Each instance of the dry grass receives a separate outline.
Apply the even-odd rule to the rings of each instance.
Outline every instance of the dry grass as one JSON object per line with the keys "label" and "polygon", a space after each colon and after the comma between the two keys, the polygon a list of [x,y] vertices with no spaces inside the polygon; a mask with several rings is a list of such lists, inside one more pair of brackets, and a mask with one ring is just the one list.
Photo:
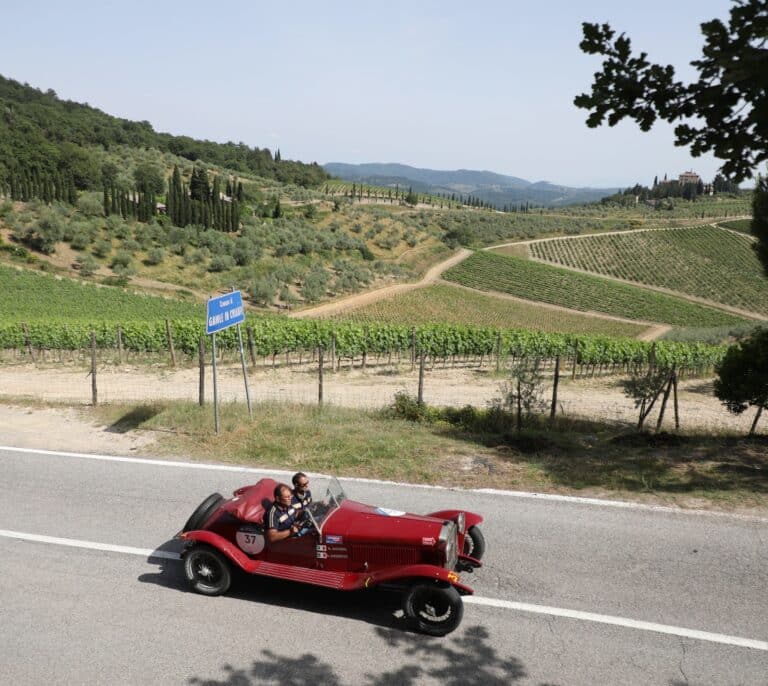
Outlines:
{"label": "dry grass", "polygon": [[215,460],[291,470],[299,468],[315,472],[460,487],[489,487],[636,500],[649,503],[743,511],[768,509],[768,437],[750,438],[727,435],[638,434],[627,426],[560,420],[553,426],[534,422],[518,434],[510,422],[500,426],[481,411],[432,414],[428,422],[407,421],[382,412],[367,412],[341,408],[264,404],[256,406],[253,422],[241,405],[226,405],[221,408],[221,434],[215,435],[212,410],[184,402],[133,407],[113,406],[94,409],[101,420],[124,430],[155,430],[159,442],[151,450],[208,461]]}

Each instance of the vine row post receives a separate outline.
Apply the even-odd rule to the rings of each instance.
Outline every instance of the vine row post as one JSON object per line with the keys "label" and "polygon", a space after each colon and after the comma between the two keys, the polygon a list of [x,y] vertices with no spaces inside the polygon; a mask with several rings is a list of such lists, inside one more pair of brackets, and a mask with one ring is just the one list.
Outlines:
{"label": "vine row post", "polygon": [[171,365],[175,368],[177,364],[174,344],[173,337],[171,329],[170,320],[166,318],[165,323],[167,340],[171,358]]}
{"label": "vine row post", "polygon": [[553,387],[552,398],[550,412],[550,421],[553,422],[556,414],[557,397],[560,371],[560,355],[555,356],[555,365]]}
{"label": "vine row post", "polygon": [[421,350],[419,358],[419,371],[418,384],[417,401],[419,405],[423,405],[424,376],[425,364],[425,352]]}
{"label": "vine row post", "polygon": [[97,371],[96,358],[96,335],[94,331],[91,331],[91,368],[90,372],[91,380],[92,406],[96,406],[98,404],[97,381],[96,375]]}
{"label": "vine row post", "polygon": [[34,351],[32,345],[28,327],[26,323],[21,323],[21,326],[24,337],[25,345],[33,363],[36,362]]}
{"label": "vine row post", "polygon": [[123,360],[123,334],[122,327],[118,325],[117,330],[117,337],[118,357],[118,361],[122,366]]}
{"label": "vine row post", "polygon": [[253,332],[252,328],[249,326],[246,327],[248,350],[249,348],[249,355],[251,360],[252,368],[255,369],[256,365],[255,350],[255,346]]}
{"label": "vine row post", "polygon": [[318,405],[323,406],[324,384],[323,372],[324,362],[324,354],[323,347],[321,344],[318,348]]}

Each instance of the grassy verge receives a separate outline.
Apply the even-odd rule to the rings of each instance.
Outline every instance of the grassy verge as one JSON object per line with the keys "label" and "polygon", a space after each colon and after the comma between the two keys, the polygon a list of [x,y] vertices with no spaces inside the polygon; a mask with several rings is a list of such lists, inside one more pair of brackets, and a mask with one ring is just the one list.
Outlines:
{"label": "grassy verge", "polygon": [[105,406],[91,410],[114,431],[154,430],[159,439],[151,451],[208,461],[215,460],[268,467],[451,486],[514,489],[636,500],[660,504],[727,509],[768,508],[768,437],[751,438],[730,435],[636,434],[631,427],[561,419],[551,426],[545,421],[531,421],[518,433],[510,415],[478,409],[409,411],[407,406],[398,411],[362,411],[333,407],[257,405],[252,422],[241,405],[224,405],[221,409],[221,434],[214,433],[212,410],[184,402],[137,406]]}

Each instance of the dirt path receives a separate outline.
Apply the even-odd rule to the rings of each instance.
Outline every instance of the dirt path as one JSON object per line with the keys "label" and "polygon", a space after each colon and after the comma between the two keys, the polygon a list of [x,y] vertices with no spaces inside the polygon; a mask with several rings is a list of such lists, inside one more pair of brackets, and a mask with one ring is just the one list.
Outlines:
{"label": "dirt path", "polygon": [[390,297],[394,295],[425,287],[436,283],[443,272],[467,258],[473,252],[467,249],[460,249],[456,254],[429,269],[420,281],[413,283],[391,285],[367,292],[351,295],[329,303],[325,303],[308,309],[292,312],[289,316],[294,318],[317,317],[325,317],[346,310],[366,305],[381,299]]}

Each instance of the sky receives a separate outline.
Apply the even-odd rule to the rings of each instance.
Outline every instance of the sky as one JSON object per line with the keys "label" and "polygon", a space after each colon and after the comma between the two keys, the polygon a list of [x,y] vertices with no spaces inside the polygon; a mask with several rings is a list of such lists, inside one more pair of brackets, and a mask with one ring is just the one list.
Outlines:
{"label": "sky", "polygon": [[720,165],[711,155],[692,159],[687,149],[674,146],[673,126],[659,122],[646,134],[631,122],[591,129],[586,126],[587,111],[574,107],[572,98],[591,89],[592,75],[600,69],[601,58],[580,52],[581,22],[609,23],[618,32],[627,32],[635,51],[646,51],[651,61],[673,65],[680,79],[690,81],[696,73],[688,63],[702,54],[701,22],[717,17],[726,21],[731,3],[724,0],[618,2],[598,0],[500,1],[409,0],[371,3],[340,0],[311,1],[145,2],[27,0],[5,4],[0,13],[0,74],[126,119],[148,121],[158,131],[281,151],[282,158],[313,162],[395,162],[423,168],[488,170],[525,179],[579,187],[624,187],[693,170],[710,181]]}

